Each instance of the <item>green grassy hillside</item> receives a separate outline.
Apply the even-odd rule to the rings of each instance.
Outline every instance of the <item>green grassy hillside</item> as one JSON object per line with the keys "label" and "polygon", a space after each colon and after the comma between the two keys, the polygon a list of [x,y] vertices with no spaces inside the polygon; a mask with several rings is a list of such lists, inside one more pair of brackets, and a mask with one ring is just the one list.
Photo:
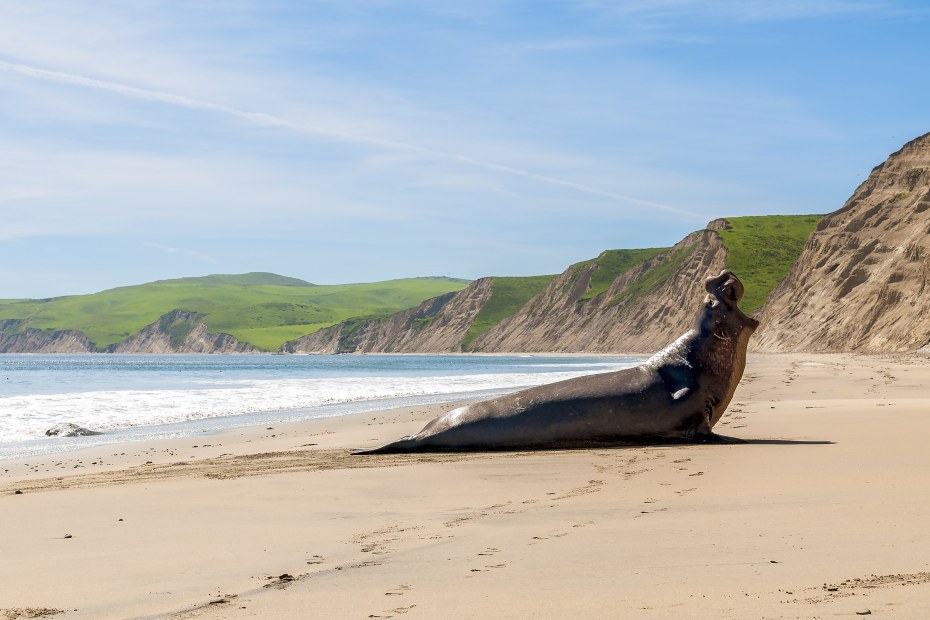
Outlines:
{"label": "green grassy hillside", "polygon": [[744,283],[746,293],[740,305],[745,313],[751,314],[761,308],[774,288],[788,273],[800,254],[806,241],[823,216],[819,215],[781,215],[777,216],[751,216],[726,218],[731,225],[731,229],[718,231],[728,251],[727,265]]}
{"label": "green grassy hillside", "polygon": [[617,277],[640,263],[668,250],[668,248],[647,248],[643,249],[631,249],[609,250],[602,252],[597,258],[575,264],[570,267],[574,272],[593,263],[597,263],[598,267],[591,276],[588,289],[580,299],[585,300],[591,299],[607,291]]}
{"label": "green grassy hillside", "polygon": [[121,341],[173,309],[180,308],[202,314],[211,331],[228,333],[261,349],[274,350],[284,342],[355,316],[392,313],[418,304],[424,300],[448,292],[464,289],[468,281],[446,278],[414,278],[372,283],[323,286],[272,274],[255,273],[239,275],[221,275],[161,281],[113,289],[90,295],[71,296],[40,300],[0,300],[0,319],[23,319],[25,327],[41,329],[72,329],[81,331],[99,348]]}
{"label": "green grassy hillside", "polygon": [[[493,277],[491,284],[491,297],[478,313],[463,342],[463,348],[467,348],[473,340],[491,329],[506,318],[514,314],[528,302],[532,297],[541,292],[555,279],[555,275],[522,277]],[[585,300],[591,299],[607,290],[618,276],[639,263],[661,253],[665,248],[609,250],[603,252],[596,258],[574,264],[569,268],[576,272],[580,273],[582,269],[596,262],[599,266],[592,274],[588,289],[580,299]]]}
{"label": "green grassy hillside", "polygon": [[668,281],[682,264],[690,258],[697,248],[695,242],[668,253],[663,260],[655,261],[643,274],[614,296],[608,304],[613,305],[625,301],[630,301],[638,299],[657,289]]}
{"label": "green grassy hillside", "polygon": [[488,331],[503,320],[514,314],[534,296],[545,289],[554,279],[556,275],[545,275],[541,276],[517,277],[493,277],[491,283],[491,295],[489,299],[477,314],[464,339],[462,344],[465,349],[474,339]]}

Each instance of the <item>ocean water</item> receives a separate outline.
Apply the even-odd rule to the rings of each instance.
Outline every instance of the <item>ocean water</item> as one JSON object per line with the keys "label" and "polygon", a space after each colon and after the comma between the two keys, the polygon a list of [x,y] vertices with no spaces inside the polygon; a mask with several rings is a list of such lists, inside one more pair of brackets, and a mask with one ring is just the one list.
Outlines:
{"label": "ocean water", "polygon": [[[190,435],[255,424],[319,418],[407,405],[449,402],[469,398],[488,397],[531,386],[589,374],[613,371],[640,363],[643,356],[349,355],[268,355],[0,355],[0,460],[71,450],[99,444]],[[73,423],[105,434],[97,436],[70,438],[45,437],[45,431],[59,423]]]}

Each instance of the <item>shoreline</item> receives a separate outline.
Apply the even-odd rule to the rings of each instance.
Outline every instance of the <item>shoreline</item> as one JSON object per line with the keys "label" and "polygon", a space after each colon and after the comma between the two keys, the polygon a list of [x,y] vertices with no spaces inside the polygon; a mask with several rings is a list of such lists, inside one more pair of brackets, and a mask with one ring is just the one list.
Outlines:
{"label": "shoreline", "polygon": [[[330,404],[309,409],[287,410],[276,410],[235,415],[210,417],[156,425],[125,428],[82,437],[52,437],[0,444],[0,471],[4,464],[13,461],[33,460],[86,452],[103,451],[152,443],[183,443],[191,439],[248,433],[272,424],[278,427],[296,426],[299,430],[303,426],[325,421],[409,409],[450,406],[496,396],[499,391],[491,390],[487,394],[435,395],[435,402],[414,402],[403,404],[404,400],[419,401],[433,397],[408,397],[377,399]],[[27,450],[34,446],[34,450],[28,455],[4,456],[8,451]]]}
{"label": "shoreline", "polygon": [[[640,358],[621,356],[524,358],[511,356],[501,357],[408,356],[404,359],[379,357],[310,359],[285,361],[278,357],[183,356],[177,357],[128,355],[113,364],[127,372],[111,372],[111,364],[100,360],[86,363],[73,356],[43,356],[34,364],[28,356],[5,358],[2,365],[12,373],[0,388],[0,460],[60,452],[86,445],[154,439],[169,436],[197,435],[201,432],[329,416],[361,411],[489,397],[547,382],[626,367],[638,363]],[[100,433],[89,437],[45,437],[47,429],[70,423]],[[58,387],[47,391],[34,388],[45,384]]]}
{"label": "shoreline", "polygon": [[[42,473],[54,478],[88,475],[149,465],[162,466],[221,458],[225,456],[249,456],[265,453],[277,454],[309,447],[352,450],[349,443],[365,434],[364,430],[372,426],[391,425],[401,430],[411,424],[415,426],[424,418],[430,419],[445,411],[473,401],[467,399],[441,403],[404,406],[294,421],[270,422],[273,426],[259,424],[206,431],[198,434],[118,443],[93,445],[63,452],[0,460],[0,496]],[[367,440],[358,438],[357,443],[365,444]]]}
{"label": "shoreline", "polygon": [[930,542],[922,533],[930,505],[925,489],[930,469],[924,445],[930,426],[930,358],[922,354],[751,354],[742,383],[716,432],[750,440],[740,445],[633,446],[608,449],[501,453],[350,456],[349,449],[369,447],[418,431],[426,421],[458,403],[408,407],[151,442],[103,446],[66,454],[0,462],[0,583],[0,618],[24,617],[25,609],[59,610],[59,618],[444,617],[557,617],[561,616],[671,618],[807,618],[864,613],[904,618],[930,616]]}

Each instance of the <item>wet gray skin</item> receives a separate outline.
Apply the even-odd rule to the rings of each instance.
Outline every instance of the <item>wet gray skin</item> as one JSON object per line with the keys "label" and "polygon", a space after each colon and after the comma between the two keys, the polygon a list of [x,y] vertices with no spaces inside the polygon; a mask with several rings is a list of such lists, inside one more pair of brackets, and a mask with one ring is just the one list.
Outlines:
{"label": "wet gray skin", "polygon": [[360,454],[424,451],[465,451],[570,448],[624,444],[632,442],[686,441],[726,441],[711,430],[724,413],[744,372],[748,340],[759,324],[737,308],[745,289],[734,273],[727,270],[705,281],[706,294],[691,330],[641,365],[615,372],[587,376],[544,385],[454,409],[432,420],[417,434]]}

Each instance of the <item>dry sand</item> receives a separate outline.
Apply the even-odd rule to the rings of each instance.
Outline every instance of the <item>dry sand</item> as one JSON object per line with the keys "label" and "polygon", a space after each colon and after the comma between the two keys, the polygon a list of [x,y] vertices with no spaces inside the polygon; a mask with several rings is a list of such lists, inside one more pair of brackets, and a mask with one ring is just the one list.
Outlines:
{"label": "dry sand", "polygon": [[729,411],[715,430],[750,440],[741,445],[686,445],[479,455],[350,456],[349,448],[375,445],[414,431],[447,406],[407,409],[147,444],[128,444],[18,462],[0,462],[0,619],[51,616],[58,618],[483,618],[487,617],[698,618],[930,617],[930,492],[930,362],[926,356],[754,355]]}

